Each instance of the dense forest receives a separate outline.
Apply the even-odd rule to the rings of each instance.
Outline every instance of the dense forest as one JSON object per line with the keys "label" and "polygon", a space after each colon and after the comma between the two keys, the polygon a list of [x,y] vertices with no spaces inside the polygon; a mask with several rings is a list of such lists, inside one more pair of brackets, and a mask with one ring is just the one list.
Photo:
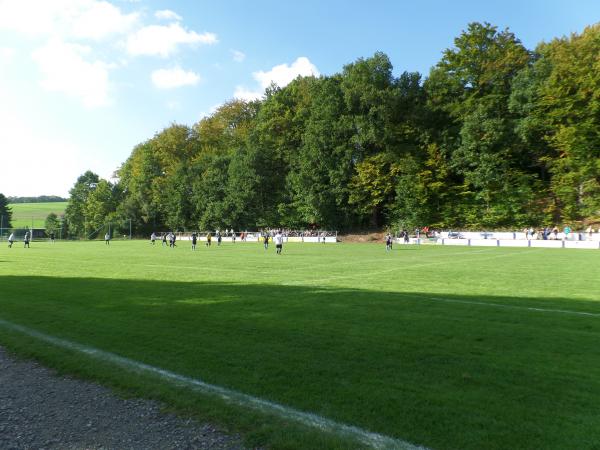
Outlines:
{"label": "dense forest", "polygon": [[42,196],[28,197],[16,197],[8,196],[8,203],[37,203],[58,202],[65,202],[69,200],[58,196],[48,195],[40,195]]}
{"label": "dense forest", "polygon": [[174,124],[136,146],[117,172],[119,183],[113,184],[91,172],[83,174],[72,189],[66,216],[70,233],[82,235],[110,220],[116,223],[131,219],[138,234],[149,230],[234,228],[251,229],[267,226],[301,228],[314,224],[322,228],[342,230],[383,227],[501,228],[598,221],[600,214],[600,24],[588,27],[581,33],[539,44],[534,51],[526,49],[514,34],[485,23],[473,23],[457,37],[425,79],[419,72],[405,72],[395,78],[389,58],[381,52],[348,64],[339,73],[329,76],[298,78],[285,87],[271,86],[259,102],[230,101],[192,126]]}

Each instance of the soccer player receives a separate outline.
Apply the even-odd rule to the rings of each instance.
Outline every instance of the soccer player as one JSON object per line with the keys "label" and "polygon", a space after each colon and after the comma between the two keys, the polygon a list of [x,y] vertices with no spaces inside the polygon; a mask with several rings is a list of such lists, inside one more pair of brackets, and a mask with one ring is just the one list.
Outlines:
{"label": "soccer player", "polygon": [[52,232],[50,232],[50,237],[49,235],[51,243],[54,244],[55,242],[55,234],[52,230]]}
{"label": "soccer player", "polygon": [[208,247],[212,246],[211,245],[212,236],[210,232],[208,232],[206,238],[207,238],[206,245]]}
{"label": "soccer player", "polygon": [[28,230],[25,234],[24,239],[24,248],[30,248],[30,233]]}
{"label": "soccer player", "polygon": [[274,239],[276,247],[276,252],[277,254],[281,254],[282,250],[283,238],[283,236],[280,230],[279,229],[274,237]]}
{"label": "soccer player", "polygon": [[389,232],[386,236],[386,251],[388,251],[392,250],[392,237],[390,233]]}
{"label": "soccer player", "polygon": [[8,238],[9,248],[11,248],[13,243],[15,239],[14,233],[11,233]]}
{"label": "soccer player", "polygon": [[157,237],[155,233],[156,232],[152,232],[151,237],[151,242],[154,247],[155,243]]}
{"label": "soccer player", "polygon": [[218,246],[220,246],[222,241],[222,237],[220,231],[217,231],[217,242]]}
{"label": "soccer player", "polygon": [[264,232],[263,239],[263,243],[265,251],[266,250],[268,250],[269,240],[269,234],[268,232]]}
{"label": "soccer player", "polygon": [[192,250],[194,251],[196,250],[197,238],[197,234],[195,232],[191,234],[192,240]]}
{"label": "soccer player", "polygon": [[404,243],[407,244],[410,242],[408,231],[405,229],[402,231],[404,239]]}
{"label": "soccer player", "polygon": [[105,241],[105,244],[108,245],[110,244],[110,233],[107,232],[104,237]]}

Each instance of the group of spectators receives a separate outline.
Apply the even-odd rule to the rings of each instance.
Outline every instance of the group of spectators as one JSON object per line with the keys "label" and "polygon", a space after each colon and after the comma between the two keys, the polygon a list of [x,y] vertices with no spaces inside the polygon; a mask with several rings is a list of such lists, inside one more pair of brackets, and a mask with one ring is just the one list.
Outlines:
{"label": "group of spectators", "polygon": [[[426,226],[424,227],[418,227],[414,229],[413,236],[417,238],[425,237],[427,238],[432,237],[436,237],[438,233],[434,230],[430,229],[430,227]],[[405,228],[396,234],[396,237],[403,239],[408,242],[410,234]]]}
{"label": "group of spectators", "polygon": [[329,231],[313,229],[300,230],[296,230],[287,228],[265,228],[260,230],[261,236],[267,233],[274,236],[279,230],[284,237],[326,237],[337,236],[337,232],[333,231]]}
{"label": "group of spectators", "polygon": [[578,240],[591,239],[594,232],[600,232],[600,229],[594,229],[590,224],[585,231],[580,231],[574,232],[570,226],[566,225],[561,231],[557,226],[551,227],[546,227],[536,230],[533,227],[525,228],[524,231],[526,239],[531,240],[535,240],[539,239],[546,240],[553,240],[568,239],[572,234],[577,233]]}

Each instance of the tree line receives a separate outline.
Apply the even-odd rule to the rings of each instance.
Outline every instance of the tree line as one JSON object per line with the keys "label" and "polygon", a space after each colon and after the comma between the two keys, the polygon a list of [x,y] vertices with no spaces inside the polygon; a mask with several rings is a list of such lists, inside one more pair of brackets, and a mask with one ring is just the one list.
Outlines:
{"label": "tree line", "polygon": [[65,202],[69,199],[58,196],[50,195],[42,195],[40,196],[28,197],[24,197],[8,196],[8,203],[37,203],[58,202]]}
{"label": "tree line", "polygon": [[418,72],[405,72],[396,77],[388,56],[379,52],[368,58],[359,58],[332,76],[300,77],[285,87],[270,86],[260,101],[230,101],[192,126],[173,124],[136,146],[117,172],[118,182],[113,184],[88,171],[80,177],[71,191],[66,216],[70,233],[82,235],[110,220],[116,224],[130,218],[138,232],[165,229],[209,229],[229,227],[249,229],[271,226],[302,228],[313,225],[329,229],[346,230],[376,227],[502,228],[596,221],[600,213],[600,23],[586,28],[583,32],[539,44],[535,50],[528,50],[512,32],[484,23],[470,23],[424,79]]}

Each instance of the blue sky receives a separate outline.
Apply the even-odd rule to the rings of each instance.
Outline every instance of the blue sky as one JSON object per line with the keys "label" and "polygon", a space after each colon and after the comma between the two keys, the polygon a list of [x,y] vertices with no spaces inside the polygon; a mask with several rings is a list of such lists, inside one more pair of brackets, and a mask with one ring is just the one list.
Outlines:
{"label": "blue sky", "polygon": [[487,21],[501,28],[508,27],[531,50],[541,41],[577,32],[600,20],[600,0],[542,1],[395,1],[307,0],[300,2],[285,1],[79,0],[0,0],[0,193],[17,196],[40,195],[66,195],[78,176],[89,169],[107,179],[129,155],[133,147],[174,122],[191,125],[229,99],[258,97],[272,80],[283,86],[297,75],[332,74],[354,59],[382,51],[389,55],[397,75],[406,70],[426,74],[470,21]]}

